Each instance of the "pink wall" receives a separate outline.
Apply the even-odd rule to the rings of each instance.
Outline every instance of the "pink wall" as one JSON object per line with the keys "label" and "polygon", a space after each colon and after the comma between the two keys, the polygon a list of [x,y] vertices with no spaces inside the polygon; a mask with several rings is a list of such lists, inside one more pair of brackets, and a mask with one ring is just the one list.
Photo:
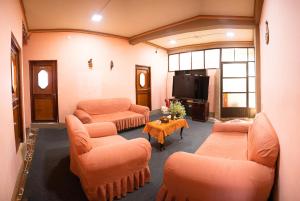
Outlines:
{"label": "pink wall", "polygon": [[[300,17],[300,0],[265,0],[264,3],[260,27],[261,33],[261,95],[262,109],[269,117],[278,134],[280,146],[279,174],[277,183],[278,187],[275,193],[275,200],[286,201],[293,201],[300,200],[300,193],[299,189],[300,183],[300,139],[299,122],[300,106],[299,102],[300,98],[300,62],[299,55],[300,33],[300,25],[299,21]],[[270,39],[269,45],[265,45],[265,22],[267,19],[269,23]]]}
{"label": "pink wall", "polygon": [[[24,68],[26,87],[26,92],[28,95],[26,98],[26,124],[30,125],[30,106],[29,69],[29,60],[57,60],[58,64],[58,88],[59,116],[60,122],[64,122],[65,116],[74,112],[76,105],[80,100],[100,98],[125,97],[130,98],[135,104],[135,64],[151,66],[152,84],[152,109],[159,109],[166,96],[167,57],[167,53],[159,49],[155,52],[156,48],[145,44],[131,45],[125,40],[121,39],[78,33],[35,33],[30,36],[28,44],[24,48]],[[88,68],[88,60],[92,57],[94,66],[92,70]],[[110,68],[110,61],[113,60],[115,66],[111,72]]]}
{"label": "pink wall", "polygon": [[20,148],[18,153],[16,153],[14,132],[13,123],[12,103],[11,84],[11,65],[10,61],[11,45],[11,33],[13,33],[17,40],[20,46],[22,46],[22,11],[18,0],[1,0],[0,5],[0,25],[1,29],[0,34],[0,90],[1,97],[0,104],[0,112],[1,116],[0,127],[0,168],[0,201],[7,201],[11,199],[18,174],[22,163]]}

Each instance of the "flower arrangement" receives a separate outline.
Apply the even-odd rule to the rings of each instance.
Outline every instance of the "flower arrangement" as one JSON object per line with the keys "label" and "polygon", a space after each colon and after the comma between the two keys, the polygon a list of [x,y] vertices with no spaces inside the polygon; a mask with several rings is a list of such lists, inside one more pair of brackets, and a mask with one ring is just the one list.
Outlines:
{"label": "flower arrangement", "polygon": [[178,118],[184,118],[186,114],[185,108],[179,101],[175,101],[170,103],[169,111],[171,115],[171,117],[173,120],[175,116]]}

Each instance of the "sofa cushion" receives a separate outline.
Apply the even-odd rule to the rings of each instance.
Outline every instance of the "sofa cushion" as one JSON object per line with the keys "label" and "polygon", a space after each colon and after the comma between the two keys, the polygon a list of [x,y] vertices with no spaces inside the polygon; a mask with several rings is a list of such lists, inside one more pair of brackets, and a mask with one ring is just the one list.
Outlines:
{"label": "sofa cushion", "polygon": [[138,117],[145,117],[141,114],[130,111],[124,111],[122,112],[117,112],[108,114],[98,115],[92,115],[93,121],[96,122],[101,122],[105,121],[114,122],[118,120],[127,119]]}
{"label": "sofa cushion", "polygon": [[128,111],[131,105],[131,103],[130,99],[124,98],[116,98],[112,99],[106,99],[90,100],[82,101],[78,103],[77,108],[83,110],[92,115],[97,115],[113,113],[117,112]]}
{"label": "sofa cushion", "polygon": [[245,133],[238,133],[240,132],[233,133],[219,132],[215,132],[210,135],[200,147],[196,152],[196,154],[207,156],[217,157],[230,159],[237,160],[247,160],[247,134]]}
{"label": "sofa cushion", "polygon": [[267,166],[270,167],[275,167],[275,165],[277,158],[279,150],[279,144],[277,136],[275,131],[268,119],[264,113],[261,113],[257,115],[252,125],[249,130],[248,137],[248,159]]}
{"label": "sofa cushion", "polygon": [[78,110],[78,108],[74,113],[75,116],[80,119],[81,122],[85,124],[93,122],[92,121],[92,119],[90,115],[86,112],[82,110]]}
{"label": "sofa cushion", "polygon": [[128,141],[125,138],[119,135],[115,135],[111,136],[98,138],[91,138],[91,142],[94,149],[96,147],[103,146],[113,144],[125,141]]}

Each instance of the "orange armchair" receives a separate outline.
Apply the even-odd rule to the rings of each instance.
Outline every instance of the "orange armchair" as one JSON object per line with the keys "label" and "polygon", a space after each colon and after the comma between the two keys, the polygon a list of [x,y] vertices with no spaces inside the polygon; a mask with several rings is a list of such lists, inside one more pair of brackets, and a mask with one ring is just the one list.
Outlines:
{"label": "orange armchair", "polygon": [[101,201],[112,200],[115,198],[121,198],[122,196],[126,196],[127,192],[131,192],[150,181],[150,172],[148,164],[151,156],[151,147],[147,139],[139,138],[132,140],[127,140],[117,134],[116,126],[110,122],[104,122],[84,125],[73,115],[66,116],[66,124],[70,141],[70,159],[71,161],[70,168],[73,173],[79,177],[84,191],[87,197],[91,201]]}

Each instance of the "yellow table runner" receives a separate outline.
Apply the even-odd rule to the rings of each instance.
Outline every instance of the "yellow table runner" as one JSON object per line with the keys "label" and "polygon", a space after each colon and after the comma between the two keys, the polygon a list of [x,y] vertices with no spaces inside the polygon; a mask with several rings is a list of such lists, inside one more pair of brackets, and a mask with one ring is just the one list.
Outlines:
{"label": "yellow table runner", "polygon": [[156,119],[156,121],[154,121],[148,122],[144,128],[143,132],[145,133],[149,133],[152,137],[156,138],[157,140],[160,144],[164,144],[164,137],[165,137],[172,134],[172,133],[178,129],[183,128],[187,128],[189,127],[187,121],[184,119],[180,119],[176,120],[170,120],[169,123],[164,123],[158,124]]}

